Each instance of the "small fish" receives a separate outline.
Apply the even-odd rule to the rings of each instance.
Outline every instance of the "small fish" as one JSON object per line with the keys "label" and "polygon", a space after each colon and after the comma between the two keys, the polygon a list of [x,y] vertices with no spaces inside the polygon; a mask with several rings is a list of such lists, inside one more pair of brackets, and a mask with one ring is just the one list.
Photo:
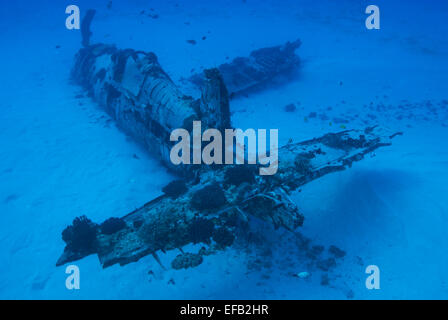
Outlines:
{"label": "small fish", "polygon": [[309,278],[311,274],[309,272],[305,271],[292,275],[298,278],[303,279]]}

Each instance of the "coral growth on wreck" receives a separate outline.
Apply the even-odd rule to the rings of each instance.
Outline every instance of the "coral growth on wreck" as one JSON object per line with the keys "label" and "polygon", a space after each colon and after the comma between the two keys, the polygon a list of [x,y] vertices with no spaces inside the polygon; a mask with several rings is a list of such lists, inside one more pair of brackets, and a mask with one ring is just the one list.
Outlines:
{"label": "coral growth on wreck", "polygon": [[203,243],[209,243],[214,231],[214,226],[213,222],[207,219],[199,217],[200,218],[194,218],[191,223],[189,227],[189,234],[191,238],[191,240],[194,244],[202,242]]}
{"label": "coral growth on wreck", "polygon": [[309,152],[310,153],[301,153],[297,155],[294,161],[296,169],[297,172],[303,175],[304,175],[308,174],[311,170],[311,160],[315,157],[313,153]]}
{"label": "coral growth on wreck", "polygon": [[206,211],[210,211],[221,207],[225,205],[227,201],[225,194],[221,187],[218,183],[214,183],[207,186],[195,192],[191,200],[191,205],[193,209],[203,212]]}
{"label": "coral growth on wreck", "polygon": [[183,254],[180,254],[173,260],[171,264],[172,268],[177,270],[182,269],[186,269],[200,265],[203,261],[203,257],[199,254],[187,253]]}
{"label": "coral growth on wreck", "polygon": [[181,215],[177,215],[168,213],[160,214],[159,217],[154,220],[150,223],[145,224],[139,229],[139,234],[143,241],[149,245],[154,251],[161,250],[167,250],[181,247],[186,244],[188,237],[188,226]]}
{"label": "coral growth on wreck", "polygon": [[98,225],[94,223],[85,216],[81,216],[74,219],[72,224],[62,231],[62,237],[63,241],[67,244],[67,248],[74,252],[85,253],[91,253],[95,252],[96,235],[97,233]]}
{"label": "coral growth on wreck", "polygon": [[188,190],[185,181],[181,180],[176,180],[171,182],[162,189],[163,192],[168,196],[174,199],[187,192]]}
{"label": "coral growth on wreck", "polygon": [[213,236],[213,240],[217,243],[218,246],[224,248],[232,245],[235,239],[233,233],[226,228],[224,227],[219,227],[215,232]]}
{"label": "coral growth on wreck", "polygon": [[224,175],[224,180],[225,184],[238,186],[245,182],[250,184],[255,182],[255,172],[254,168],[247,165],[238,165],[227,168]]}
{"label": "coral growth on wreck", "polygon": [[123,219],[119,218],[115,218],[113,217],[104,221],[100,226],[101,233],[108,235],[110,235],[119,231],[125,228],[126,224]]}

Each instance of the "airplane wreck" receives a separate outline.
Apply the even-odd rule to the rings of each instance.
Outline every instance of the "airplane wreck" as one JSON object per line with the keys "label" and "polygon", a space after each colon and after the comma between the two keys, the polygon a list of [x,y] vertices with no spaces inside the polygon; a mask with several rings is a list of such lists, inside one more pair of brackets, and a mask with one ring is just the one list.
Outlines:
{"label": "airplane wreck", "polygon": [[[294,51],[301,45],[299,40],[275,47],[256,50],[247,58],[237,58],[232,62],[213,69],[205,70],[203,75],[193,77],[192,81],[201,87],[201,96],[196,98],[184,95],[159,64],[155,54],[131,49],[121,50],[111,45],[89,43],[90,33],[89,26],[94,14],[91,10],[82,25],[83,46],[76,55],[72,76],[74,81],[85,89],[90,97],[100,105],[116,122],[118,126],[158,158],[166,166],[178,175],[179,179],[172,182],[163,188],[164,195],[150,201],[140,208],[120,218],[113,217],[98,225],[84,216],[76,218],[61,234],[66,246],[57,262],[58,266],[81,259],[92,254],[97,254],[103,267],[119,264],[123,265],[137,261],[144,256],[151,255],[160,263],[157,253],[177,249],[182,253],[172,262],[172,267],[176,269],[192,267],[202,263],[202,257],[232,245],[239,233],[255,218],[293,232],[304,223],[304,218],[296,204],[290,199],[290,195],[300,187],[325,175],[346,169],[380,147],[389,146],[397,134],[380,127],[370,127],[363,130],[347,130],[297,143],[290,143],[278,149],[278,172],[271,176],[259,176],[257,166],[241,165],[210,166],[204,165],[173,165],[169,158],[171,146],[170,133],[177,128],[191,129],[193,121],[201,121],[204,130],[208,128],[226,129],[231,127],[229,93],[236,94],[270,81],[275,77],[299,67],[300,60]],[[184,253],[182,248],[189,244],[203,243],[205,247],[198,254]]]}

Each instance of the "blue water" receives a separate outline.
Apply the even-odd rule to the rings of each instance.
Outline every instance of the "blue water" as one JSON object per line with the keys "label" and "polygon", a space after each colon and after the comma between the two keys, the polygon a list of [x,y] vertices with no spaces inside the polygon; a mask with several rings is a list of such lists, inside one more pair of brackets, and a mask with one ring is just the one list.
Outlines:
{"label": "blue water", "polygon": [[[113,1],[109,9],[107,1],[2,1],[0,5],[0,143],[0,299],[256,299],[448,299],[448,284],[446,279],[447,253],[448,202],[446,182],[448,178],[448,23],[448,3],[444,1],[321,1],[281,0]],[[90,8],[96,9],[92,42],[112,43],[121,48],[131,48],[156,52],[162,66],[176,83],[195,72],[226,62],[226,57],[246,56],[254,49],[280,44],[300,38],[303,44],[297,52],[302,60],[299,76],[287,82],[231,101],[232,123],[237,128],[279,128],[280,144],[308,139],[326,133],[378,124],[404,133],[391,147],[385,148],[346,171],[330,175],[309,184],[292,196],[306,219],[300,233],[326,248],[334,244],[347,253],[329,273],[310,267],[288,232],[260,225],[260,233],[271,234],[261,247],[231,248],[206,258],[198,268],[183,270],[162,270],[152,257],[146,257],[135,263],[102,269],[97,257],[93,255],[76,262],[81,272],[81,290],[67,290],[65,268],[54,266],[64,247],[60,232],[76,217],[84,213],[96,222],[126,214],[162,193],[160,189],[174,178],[157,160],[119,130],[92,100],[75,98],[83,90],[68,81],[74,55],[80,47],[80,32],[65,29],[65,6],[77,4],[83,13]],[[366,30],[364,9],[370,4],[378,5],[381,13],[381,30]],[[380,290],[368,290],[365,285],[367,265],[377,265],[382,273]],[[160,254],[161,261],[168,266],[177,253]],[[294,113],[285,112],[284,107],[292,102],[298,107]],[[309,272],[309,278],[294,277],[299,272]],[[308,117],[312,111],[329,117]],[[325,273],[329,279],[328,284],[321,281]],[[196,46],[186,42],[195,39]],[[345,119],[343,125],[334,119]]]}

